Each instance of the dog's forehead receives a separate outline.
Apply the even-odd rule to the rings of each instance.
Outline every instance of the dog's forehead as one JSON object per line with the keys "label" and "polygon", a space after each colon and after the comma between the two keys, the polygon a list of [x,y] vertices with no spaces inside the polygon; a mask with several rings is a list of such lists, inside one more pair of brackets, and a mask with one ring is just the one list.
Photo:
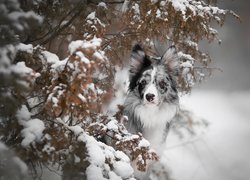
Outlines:
{"label": "dog's forehead", "polygon": [[160,66],[153,66],[143,72],[142,75],[145,77],[157,77],[155,76],[159,77],[163,77],[167,75],[165,71],[164,67]]}

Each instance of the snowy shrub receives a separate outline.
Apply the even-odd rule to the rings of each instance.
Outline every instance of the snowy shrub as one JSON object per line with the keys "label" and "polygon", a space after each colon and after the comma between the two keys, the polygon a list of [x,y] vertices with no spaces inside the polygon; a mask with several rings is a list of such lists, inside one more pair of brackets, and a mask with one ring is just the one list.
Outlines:
{"label": "snowy shrub", "polygon": [[[28,176],[35,179],[42,175],[39,169],[48,168],[60,174],[63,179],[135,179],[134,170],[145,172],[150,162],[156,162],[160,159],[141,134],[129,134],[123,124],[127,119],[123,115],[122,99],[126,93],[126,80],[123,76],[128,62],[129,53],[133,44],[137,41],[144,46],[149,55],[155,58],[159,58],[168,45],[176,44],[180,61],[180,73],[178,79],[178,87],[180,92],[184,93],[189,92],[195,83],[203,79],[209,74],[211,69],[209,65],[210,59],[209,55],[201,52],[198,45],[201,40],[213,41],[218,40],[217,30],[211,27],[212,21],[223,25],[226,14],[231,14],[237,17],[232,11],[222,10],[209,2],[189,0],[156,0],[134,1],[130,0],[120,1],[45,1],[26,1],[8,0],[0,2],[1,25],[0,64],[0,156],[10,157],[10,161],[0,157],[0,172],[5,170],[2,165],[15,168],[20,176],[12,177],[18,180]],[[188,126],[190,120],[199,125],[199,121],[195,119],[187,111],[181,111],[176,122],[193,134],[196,129]],[[168,177],[165,169],[159,167],[153,171],[149,178]],[[0,175],[0,179],[12,178],[11,171]],[[4,144],[14,150],[15,154],[9,152]],[[181,135],[177,125],[174,130]],[[163,47],[162,52],[158,52],[158,47]],[[121,75],[118,79],[117,73]]]}

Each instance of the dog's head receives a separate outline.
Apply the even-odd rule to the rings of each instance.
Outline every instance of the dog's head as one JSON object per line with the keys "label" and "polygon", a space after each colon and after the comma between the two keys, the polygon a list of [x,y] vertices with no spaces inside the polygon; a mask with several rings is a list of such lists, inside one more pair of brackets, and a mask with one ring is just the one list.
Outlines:
{"label": "dog's head", "polygon": [[130,66],[130,83],[129,87],[130,91],[134,92],[141,100],[144,105],[151,105],[158,106],[165,102],[170,103],[178,103],[178,95],[177,91],[175,78],[178,74],[179,64],[178,57],[176,52],[176,48],[173,46],[167,49],[167,50],[162,57],[158,59],[156,58],[151,58],[145,54],[144,50],[138,45],[135,45],[132,52]]}

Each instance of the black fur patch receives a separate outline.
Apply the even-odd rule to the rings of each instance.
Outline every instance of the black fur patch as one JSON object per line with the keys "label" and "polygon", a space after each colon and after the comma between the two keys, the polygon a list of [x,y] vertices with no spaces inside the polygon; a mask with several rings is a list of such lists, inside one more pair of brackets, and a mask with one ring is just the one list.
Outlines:
{"label": "black fur patch", "polygon": [[133,77],[130,81],[129,88],[130,91],[133,91],[137,85],[137,82],[142,75],[143,72],[148,69],[153,68],[151,65],[152,63],[148,57],[146,56],[145,55],[143,62],[143,63],[140,69]]}

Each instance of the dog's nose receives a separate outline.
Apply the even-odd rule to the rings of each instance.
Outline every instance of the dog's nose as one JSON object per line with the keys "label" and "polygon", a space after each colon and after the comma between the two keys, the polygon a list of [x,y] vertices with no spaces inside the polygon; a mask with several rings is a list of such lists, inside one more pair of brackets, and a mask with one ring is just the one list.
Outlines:
{"label": "dog's nose", "polygon": [[147,94],[146,95],[146,100],[150,102],[154,100],[155,95],[150,93],[149,93]]}

